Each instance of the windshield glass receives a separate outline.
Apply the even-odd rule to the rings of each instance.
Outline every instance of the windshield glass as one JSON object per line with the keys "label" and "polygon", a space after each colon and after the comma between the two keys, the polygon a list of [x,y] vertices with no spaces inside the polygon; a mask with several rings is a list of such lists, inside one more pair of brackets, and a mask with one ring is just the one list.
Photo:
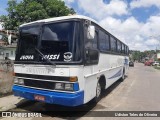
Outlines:
{"label": "windshield glass", "polygon": [[[43,58],[48,59],[51,61],[67,62],[78,61],[80,60],[80,43],[78,31],[79,26],[78,22],[68,21],[66,22],[62,22],[46,24],[39,26],[34,26],[22,27],[20,30],[20,36],[19,41],[18,50],[16,58],[17,61],[30,61],[45,62]],[[36,48],[38,48],[40,52],[44,55],[43,57],[39,55],[38,54],[35,49]]]}

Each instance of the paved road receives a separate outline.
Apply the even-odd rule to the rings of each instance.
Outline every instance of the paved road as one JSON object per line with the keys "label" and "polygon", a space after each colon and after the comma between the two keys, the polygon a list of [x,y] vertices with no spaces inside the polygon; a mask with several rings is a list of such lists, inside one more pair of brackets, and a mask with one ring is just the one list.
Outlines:
{"label": "paved road", "polygon": [[128,76],[124,82],[119,84],[111,93],[111,94],[102,99],[99,104],[104,105],[102,106],[108,107],[104,110],[122,110],[126,111],[127,110],[133,111],[142,110],[140,111],[150,110],[154,111],[155,110],[160,111],[160,93],[159,95],[160,89],[160,71],[156,70],[149,66],[144,66],[143,64],[137,63],[134,68],[130,67],[129,73]]}
{"label": "paved road", "polygon": [[[96,105],[90,103],[86,105],[76,108],[68,108],[60,106],[45,104],[44,103],[27,101],[26,102],[22,101],[23,102],[25,102],[13,111],[37,111],[44,112],[42,111],[73,110],[73,111],[80,110],[87,110],[87,111],[80,114],[78,113],[72,113],[78,115],[77,119],[86,119],[85,116],[89,114],[89,111],[160,111],[160,71],[156,70],[149,66],[144,66],[144,65],[140,63],[136,63],[134,67],[130,67],[128,75],[124,82],[119,82],[119,81],[114,84],[108,89],[106,90],[98,104]],[[64,118],[61,113],[50,112],[48,114],[47,112],[42,114],[48,118],[46,119],[62,119]],[[117,120],[121,119],[123,120],[128,118],[106,118],[112,120]],[[87,117],[87,119],[97,119],[97,117]],[[152,118],[142,118],[142,119],[148,120]],[[141,118],[134,118],[130,118],[136,120]],[[102,117],[101,117],[101,119],[107,119]],[[160,118],[153,118],[158,120]],[[35,119],[34,117],[33,120]]]}

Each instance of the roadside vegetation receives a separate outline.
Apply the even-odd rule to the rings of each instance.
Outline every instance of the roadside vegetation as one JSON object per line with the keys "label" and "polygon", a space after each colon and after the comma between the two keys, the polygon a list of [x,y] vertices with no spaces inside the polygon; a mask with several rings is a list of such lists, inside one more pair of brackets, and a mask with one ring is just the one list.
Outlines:
{"label": "roadside vegetation", "polygon": [[160,70],[160,66],[154,66],[154,68]]}
{"label": "roadside vegetation", "polygon": [[23,24],[24,23],[30,22],[42,19],[57,17],[61,16],[65,16],[71,14],[75,14],[75,12],[73,8],[68,8],[70,7],[66,6],[64,1],[60,0],[23,0],[20,2],[16,2],[19,0],[9,0],[8,2],[8,6],[6,10],[7,10],[8,13],[9,14],[0,16],[0,21],[4,22],[3,23],[4,28],[7,30],[17,30],[19,25]]}
{"label": "roadside vegetation", "polygon": [[158,61],[156,57],[156,54],[159,53],[160,53],[160,50],[150,50],[146,51],[148,50],[141,52],[143,51],[130,50],[130,59],[133,61],[140,61],[140,62],[146,59],[148,59],[152,58],[156,61]]}

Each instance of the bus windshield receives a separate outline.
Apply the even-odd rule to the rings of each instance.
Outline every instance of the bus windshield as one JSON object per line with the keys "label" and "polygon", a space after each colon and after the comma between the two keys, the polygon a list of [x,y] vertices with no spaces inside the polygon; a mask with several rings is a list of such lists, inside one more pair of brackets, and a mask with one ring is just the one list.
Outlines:
{"label": "bus windshield", "polygon": [[[80,29],[78,29],[79,23],[77,22],[72,21],[68,21],[66,22],[62,22],[52,23],[40,25],[25,26],[20,28],[20,34],[19,41],[16,58],[16,61],[28,61],[45,62],[44,59],[48,59],[51,61],[64,62],[68,62],[79,61],[80,59],[80,44],[79,35],[77,31]],[[38,55],[38,54],[36,50],[37,49],[44,55],[42,56]]]}

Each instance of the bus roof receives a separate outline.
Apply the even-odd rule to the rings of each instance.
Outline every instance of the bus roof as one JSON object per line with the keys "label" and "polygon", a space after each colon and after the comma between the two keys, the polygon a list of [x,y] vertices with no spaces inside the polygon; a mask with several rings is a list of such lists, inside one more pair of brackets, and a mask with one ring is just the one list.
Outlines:
{"label": "bus roof", "polygon": [[80,19],[82,19],[89,20],[96,23],[97,25],[98,23],[96,21],[86,16],[80,15],[70,15],[72,16],[67,16],[57,17],[45,19],[35,21],[27,23],[20,25],[20,27],[27,25],[34,24],[32,23],[37,23],[46,22],[44,23],[55,21],[63,20],[72,19],[77,19],[75,18]]}
{"label": "bus roof", "polygon": [[[93,19],[86,16],[80,15],[72,15],[68,16],[64,16],[51,18],[39,20],[27,23],[20,25],[20,27],[22,27],[26,25],[29,25],[34,23],[38,23],[45,22],[45,23],[49,22],[62,20],[75,19],[80,19],[89,20],[95,23],[105,30],[107,31],[105,28],[98,24],[98,22]],[[110,32],[109,34],[111,34],[113,36]],[[123,43],[126,45],[124,42]]]}

